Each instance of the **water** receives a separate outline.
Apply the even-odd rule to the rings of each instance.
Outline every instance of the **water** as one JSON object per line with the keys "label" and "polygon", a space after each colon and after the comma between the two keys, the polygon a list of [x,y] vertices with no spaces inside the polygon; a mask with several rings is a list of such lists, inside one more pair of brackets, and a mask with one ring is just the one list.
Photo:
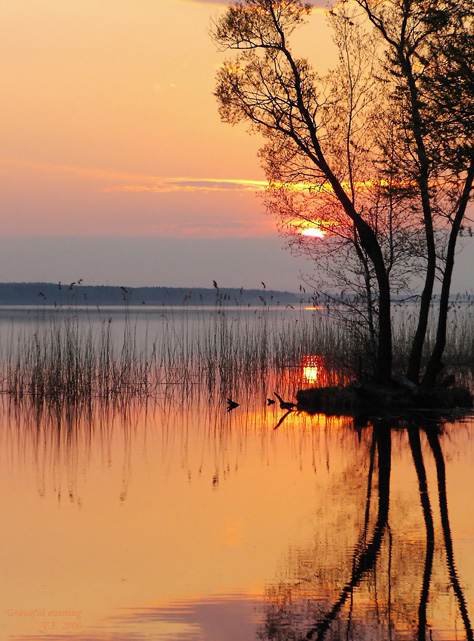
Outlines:
{"label": "water", "polygon": [[[179,385],[146,402],[137,400],[125,406],[95,402],[91,406],[35,408],[27,399],[18,407],[3,396],[0,411],[0,500],[2,504],[0,586],[0,639],[20,641],[75,639],[83,641],[237,641],[313,639],[423,639],[426,615],[426,639],[462,639],[469,636],[474,607],[474,517],[471,510],[474,475],[473,420],[444,425],[440,433],[415,426],[393,429],[377,421],[362,426],[345,417],[310,416],[293,411],[279,424],[285,412],[265,401],[279,379],[275,376],[266,387],[249,390],[231,413],[218,389],[211,400],[207,390],[188,396]],[[323,368],[307,359],[284,380],[309,385]],[[146,328],[154,333],[154,317],[148,313]]]}

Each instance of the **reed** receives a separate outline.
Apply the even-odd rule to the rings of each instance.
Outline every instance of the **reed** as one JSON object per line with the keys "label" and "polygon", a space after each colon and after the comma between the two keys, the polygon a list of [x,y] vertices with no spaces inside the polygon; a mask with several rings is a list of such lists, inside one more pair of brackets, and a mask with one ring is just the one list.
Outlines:
{"label": "reed", "polygon": [[150,355],[145,352],[138,352],[134,334],[126,324],[121,348],[117,350],[112,337],[111,322],[104,321],[96,332],[90,324],[71,316],[62,316],[51,319],[50,325],[37,324],[32,331],[24,330],[18,334],[15,341],[10,341],[2,363],[3,375],[2,390],[18,400],[27,395],[36,400],[75,402],[95,398],[109,398],[116,395],[137,396],[149,393]]}
{"label": "reed", "polygon": [[[246,389],[265,391],[276,385],[292,394],[301,386],[313,384],[345,384],[361,374],[361,363],[370,363],[370,346],[359,324],[350,316],[335,318],[331,310],[298,310],[275,313],[267,307],[237,310],[220,306],[216,309],[192,308],[183,313],[171,309],[159,315],[158,327],[154,316],[154,334],[138,328],[138,316],[134,319],[129,311],[120,322],[113,315],[99,320],[65,312],[41,319],[20,331],[11,332],[1,356],[2,392],[18,400],[29,396],[37,402],[86,403],[93,400],[126,402],[130,400],[177,393],[190,400],[197,394],[207,393],[209,397],[245,393]],[[474,362],[474,326],[472,305],[459,305],[452,310],[445,363],[448,368],[469,371]],[[396,311],[394,339],[395,367],[401,369],[406,361],[407,351],[416,322],[409,307],[402,306]],[[319,376],[314,366],[313,378],[304,379],[304,362],[318,357]],[[432,330],[428,334],[427,353],[433,339]]]}

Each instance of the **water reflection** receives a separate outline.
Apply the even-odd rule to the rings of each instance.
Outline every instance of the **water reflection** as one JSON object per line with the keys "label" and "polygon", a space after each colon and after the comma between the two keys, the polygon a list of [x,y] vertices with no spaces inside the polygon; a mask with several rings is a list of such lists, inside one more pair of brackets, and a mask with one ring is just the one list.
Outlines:
{"label": "water reflection", "polygon": [[333,378],[327,368],[323,357],[319,355],[305,355],[302,360],[302,381],[307,386],[316,386],[314,385],[324,386],[328,385]]}
{"label": "water reflection", "polygon": [[301,389],[316,386],[320,387],[325,386],[334,386],[340,384],[340,374],[330,363],[328,358],[320,354],[305,354],[301,356],[299,364],[292,371],[292,377],[295,389]]}
{"label": "water reflection", "polygon": [[[260,632],[260,639],[284,641],[296,639],[384,639],[415,638],[419,640],[432,639],[436,619],[452,613],[441,602],[447,591],[447,584],[439,580],[440,568],[434,571],[436,545],[433,512],[421,439],[422,434],[427,441],[436,467],[437,494],[444,550],[450,585],[466,639],[473,639],[473,634],[466,601],[456,570],[448,507],[445,462],[440,441],[440,431],[437,426],[409,425],[406,430],[418,485],[418,491],[425,529],[424,561],[421,557],[421,540],[409,541],[404,532],[405,525],[396,506],[391,520],[389,516],[392,457],[392,428],[387,422],[379,421],[373,425],[367,476],[367,488],[363,520],[350,562],[351,567],[342,568],[337,577],[333,568],[329,572],[321,555],[331,553],[319,546],[305,553],[303,559],[301,550],[295,551],[298,562],[288,568],[290,579],[271,586],[267,591],[266,621]],[[437,638],[451,638],[456,625],[448,630],[436,630]],[[406,592],[407,585],[413,586],[421,582],[418,599],[415,591]],[[428,617],[428,604],[437,604],[436,616]],[[398,553],[394,547],[400,543],[406,554]]]}
{"label": "water reflection", "polygon": [[[459,629],[458,637],[472,639],[469,611],[473,605],[474,568],[472,518],[466,511],[474,459],[471,442],[472,423],[450,425],[441,430],[415,425],[396,430],[381,422],[357,426],[349,417],[311,416],[265,404],[269,389],[273,392],[275,380],[267,388],[239,396],[239,407],[227,414],[226,396],[212,399],[205,393],[187,397],[168,390],[153,401],[122,407],[103,403],[73,408],[4,404],[0,414],[0,497],[6,517],[0,533],[3,550],[9,550],[3,561],[0,597],[6,608],[0,623],[4,639],[26,640],[74,638],[91,641],[108,639],[226,641],[341,639],[451,639]],[[6,615],[7,609],[52,608],[81,612],[82,631],[42,629],[49,619],[34,620]]]}

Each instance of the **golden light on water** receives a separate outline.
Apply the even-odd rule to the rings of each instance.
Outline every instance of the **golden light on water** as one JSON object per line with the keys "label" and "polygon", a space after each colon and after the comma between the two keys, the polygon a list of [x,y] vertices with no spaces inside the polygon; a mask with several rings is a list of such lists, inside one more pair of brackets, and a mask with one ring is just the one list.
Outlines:
{"label": "golden light on water", "polygon": [[303,356],[298,366],[294,368],[292,376],[294,384],[302,388],[317,387],[338,384],[337,374],[328,367],[323,356],[314,354],[309,354]]}
{"label": "golden light on water", "polygon": [[323,358],[321,356],[313,355],[303,356],[303,379],[304,383],[312,385],[321,384],[325,384],[328,378],[326,369],[323,362]]}

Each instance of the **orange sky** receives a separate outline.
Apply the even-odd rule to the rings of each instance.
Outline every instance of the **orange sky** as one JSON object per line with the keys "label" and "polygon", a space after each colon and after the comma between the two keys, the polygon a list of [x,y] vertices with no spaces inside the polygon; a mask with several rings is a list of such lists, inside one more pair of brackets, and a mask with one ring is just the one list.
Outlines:
{"label": "orange sky", "polygon": [[[3,200],[1,219],[2,236],[34,235],[85,236],[263,236],[274,234],[274,221],[262,215],[260,201],[254,197],[254,183],[264,178],[255,154],[262,141],[246,134],[244,127],[233,128],[220,123],[213,91],[217,66],[225,59],[207,35],[213,18],[225,9],[223,3],[197,0],[58,0],[17,0],[3,5],[0,29],[0,52],[2,71],[0,178]],[[305,53],[315,51],[323,71],[332,48],[323,13],[317,12],[301,37]]]}
{"label": "orange sky", "polygon": [[[72,281],[82,277],[86,284],[209,286],[217,276],[223,286],[259,287],[262,280],[274,289],[298,290],[300,273],[311,273],[311,265],[290,256],[277,234],[274,219],[264,214],[261,201],[255,195],[265,179],[256,155],[262,139],[247,134],[244,126],[232,127],[221,123],[213,93],[217,68],[224,60],[209,37],[210,22],[226,8],[217,0],[16,0],[2,3],[0,27],[0,63],[2,71],[2,99],[0,103],[0,281]],[[297,35],[295,54],[307,56],[320,73],[336,63],[335,50],[322,8],[318,8]],[[462,278],[455,286],[460,289],[473,286]],[[466,264],[472,263],[472,250]]]}

